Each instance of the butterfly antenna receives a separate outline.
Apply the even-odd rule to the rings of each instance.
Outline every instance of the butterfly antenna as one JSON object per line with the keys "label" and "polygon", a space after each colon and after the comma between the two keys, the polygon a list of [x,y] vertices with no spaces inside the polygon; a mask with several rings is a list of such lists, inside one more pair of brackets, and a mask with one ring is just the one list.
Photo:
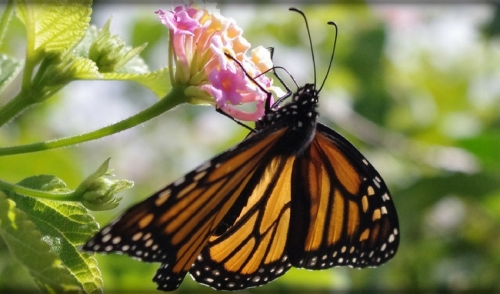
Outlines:
{"label": "butterfly antenna", "polygon": [[293,11],[298,13],[301,14],[304,19],[307,31],[309,42],[311,50],[312,60],[313,64],[314,76],[314,85],[316,85],[316,67],[314,51],[312,41],[309,27],[307,19],[304,13],[301,11],[293,7],[288,9],[291,11]]}
{"label": "butterfly antenna", "polygon": [[331,25],[333,25],[335,28],[335,32],[334,43],[331,56],[326,74],[322,83],[319,89],[318,88],[318,92],[322,92],[321,91],[326,81],[330,71],[333,61],[335,53],[335,48],[336,50],[338,31],[338,27],[336,23],[332,21],[330,21],[326,24]]}

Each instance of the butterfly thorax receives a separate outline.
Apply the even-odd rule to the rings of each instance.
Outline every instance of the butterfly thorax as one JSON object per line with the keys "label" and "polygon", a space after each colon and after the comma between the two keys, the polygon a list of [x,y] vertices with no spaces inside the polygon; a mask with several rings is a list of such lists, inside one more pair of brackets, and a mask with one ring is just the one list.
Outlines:
{"label": "butterfly thorax", "polygon": [[260,119],[256,123],[256,130],[259,131],[269,128],[276,129],[287,128],[286,133],[280,139],[279,145],[283,154],[296,154],[301,153],[307,148],[314,137],[315,133],[317,114],[316,108],[318,101],[318,92],[314,84],[307,84],[299,89],[293,94],[292,101],[279,107],[275,105]]}

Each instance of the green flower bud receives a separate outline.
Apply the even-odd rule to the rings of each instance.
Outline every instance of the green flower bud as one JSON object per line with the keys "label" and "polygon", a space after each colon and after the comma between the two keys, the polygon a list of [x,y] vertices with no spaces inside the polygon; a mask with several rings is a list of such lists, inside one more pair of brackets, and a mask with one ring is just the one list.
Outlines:
{"label": "green flower bud", "polygon": [[90,47],[88,55],[88,58],[95,62],[98,68],[100,73],[115,72],[137,55],[145,48],[146,44],[132,49],[128,46],[117,36],[112,36],[109,29],[110,27],[111,18],[110,18],[99,33],[97,37]]}
{"label": "green flower bud", "polygon": [[122,198],[120,197],[115,197],[115,194],[121,191],[132,187],[134,182],[127,180],[112,180],[106,177],[111,175],[108,169],[109,159],[107,159],[99,168],[99,169],[83,181],[75,191],[75,194],[81,195],[81,203],[89,209],[94,211],[114,209]]}

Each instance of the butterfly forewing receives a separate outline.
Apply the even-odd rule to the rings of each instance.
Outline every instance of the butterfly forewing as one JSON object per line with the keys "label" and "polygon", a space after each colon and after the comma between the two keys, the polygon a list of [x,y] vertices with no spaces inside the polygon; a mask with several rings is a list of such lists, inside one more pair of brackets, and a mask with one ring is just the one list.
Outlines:
{"label": "butterfly forewing", "polygon": [[266,133],[260,133],[199,167],[142,202],[132,207],[98,233],[83,246],[83,250],[108,253],[113,252],[126,254],[144,261],[163,263],[154,278],[161,290],[172,290],[176,289],[195,260],[208,241],[208,239],[231,210],[250,180],[254,178],[258,165],[281,133],[281,131]]}

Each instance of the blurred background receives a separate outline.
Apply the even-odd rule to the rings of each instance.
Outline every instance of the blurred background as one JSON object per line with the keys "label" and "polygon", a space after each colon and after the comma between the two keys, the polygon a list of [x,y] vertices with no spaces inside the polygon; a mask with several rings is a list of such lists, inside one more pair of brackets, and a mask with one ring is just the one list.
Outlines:
{"label": "blurred background", "polygon": [[[500,291],[500,59],[500,6],[492,4],[462,5],[427,5],[353,4],[295,6],[303,10],[309,19],[319,83],[325,76],[334,40],[334,28],[325,24],[332,19],[338,24],[339,31],[336,55],[320,99],[320,121],[347,137],[375,166],[390,188],[400,219],[401,242],[398,253],[390,262],[376,269],[337,268],[321,271],[291,270],[284,276],[266,286],[241,292],[284,292],[300,289],[322,292],[344,290],[415,290],[444,291],[471,290]],[[243,139],[248,131],[209,107],[182,105],[149,122],[116,135],[70,148],[0,158],[0,178],[14,183],[33,174],[52,174],[62,178],[71,189],[109,157],[115,176],[135,181],[135,187],[122,193],[123,200],[117,209],[93,214],[102,225],[106,224],[132,203],[138,202],[213,156]],[[154,103],[157,99],[152,93],[136,84],[121,82],[82,82],[73,83],[46,103],[32,107],[0,130],[1,147],[48,140],[90,131],[128,117]],[[313,81],[313,69],[305,25],[300,15],[288,11],[289,5],[232,5],[220,4],[221,14],[236,19],[252,46],[275,47],[275,65],[284,66],[300,85]],[[167,31],[153,12],[159,8],[169,10],[170,3],[161,4],[121,5],[95,1],[92,23],[100,28],[112,14],[111,31],[133,46],[149,43],[141,55],[152,71],[167,65]],[[154,291],[157,285],[151,281],[159,264],[147,264],[119,255],[97,255],[106,291]],[[0,240],[0,284],[27,290],[35,287],[27,271],[9,255],[4,243]],[[23,58],[24,29],[16,19],[11,35],[18,35],[1,50]],[[186,278],[177,292],[213,291]],[[2,105],[12,93],[7,93],[1,100]]]}

